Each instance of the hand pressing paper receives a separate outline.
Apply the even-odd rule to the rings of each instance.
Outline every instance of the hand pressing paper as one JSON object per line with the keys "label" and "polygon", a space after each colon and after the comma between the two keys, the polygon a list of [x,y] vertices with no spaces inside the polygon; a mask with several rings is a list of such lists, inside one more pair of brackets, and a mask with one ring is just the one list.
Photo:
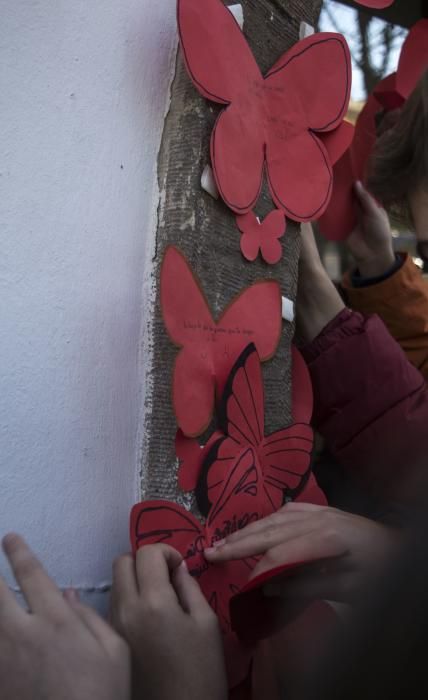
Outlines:
{"label": "hand pressing paper", "polygon": [[199,283],[181,252],[177,248],[170,246],[166,249],[161,270],[160,296],[164,323],[171,338],[180,348],[174,367],[172,399],[178,425],[185,435],[193,437],[199,435],[208,427],[214,411],[215,391],[220,397],[232,365],[237,357],[250,342],[254,342],[262,362],[274,356],[279,341],[282,325],[280,287],[276,281],[260,281],[248,287],[228,305],[216,322],[213,317]]}
{"label": "hand pressing paper", "polygon": [[206,598],[218,616],[223,635],[229,685],[234,688],[248,676],[252,652],[240,643],[231,628],[229,612],[229,601],[247,582],[258,558],[251,558],[218,566],[209,564],[203,554],[205,548],[212,546],[229,534],[268,514],[268,507],[262,487],[262,477],[250,450],[246,451],[231,471],[208,515],[205,525],[201,524],[194,516],[176,504],[165,501],[147,501],[133,507],[131,515],[131,541],[134,554],[140,546],[162,542],[173,547],[181,553],[191,574],[196,578]]}
{"label": "hand pressing paper", "polygon": [[[198,581],[205,596],[218,615],[223,632],[231,687],[245,679],[249,667],[250,651],[240,644],[231,627],[228,602],[247,584],[258,557],[250,557],[218,566],[210,564],[204,556],[204,549],[215,545],[226,537],[271,514],[282,505],[285,495],[308,494],[317,499],[310,476],[310,459],[312,444],[312,431],[304,421],[309,420],[312,409],[312,394],[308,374],[300,355],[295,351],[293,358],[293,398],[294,418],[302,424],[277,432],[278,442],[273,446],[260,441],[264,428],[264,411],[263,386],[259,360],[254,346],[250,345],[243,352],[232,369],[224,394],[223,403],[227,408],[227,428],[230,434],[219,439],[231,443],[236,439],[235,450],[226,458],[219,457],[218,432],[208,448],[201,450],[195,441],[187,441],[180,433],[177,439],[177,451],[185,459],[180,470],[189,469],[192,479],[196,476],[195,464],[199,464],[199,457],[204,455],[203,473],[198,485],[199,499],[207,505],[206,520],[204,526],[191,514],[178,505],[164,501],[148,501],[134,506],[131,516],[131,540],[134,553],[140,546],[161,542],[171,545],[182,554],[190,572]],[[243,407],[257,404],[258,410],[248,410],[245,418],[237,415],[239,401]],[[238,436],[239,429],[254,431],[256,439]],[[202,498],[201,491],[206,487],[210,494]],[[213,463],[210,445],[217,456]],[[280,468],[277,476],[275,465],[277,458]]]}

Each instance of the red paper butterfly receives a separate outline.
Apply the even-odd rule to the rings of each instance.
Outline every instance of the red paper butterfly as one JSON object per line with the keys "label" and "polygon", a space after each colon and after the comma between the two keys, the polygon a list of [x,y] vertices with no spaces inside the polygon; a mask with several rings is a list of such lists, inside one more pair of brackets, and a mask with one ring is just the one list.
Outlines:
{"label": "red paper butterfly", "polygon": [[322,136],[340,127],[347,110],[351,84],[351,66],[349,50],[344,38],[338,34],[321,33],[304,39],[282,56],[264,78],[247,43],[233,16],[220,0],[178,0],[178,25],[185,63],[191,78],[199,92],[208,99],[226,106],[217,120],[211,139],[211,157],[215,179],[222,198],[231,209],[239,214],[250,212],[259,197],[265,167],[272,198],[276,206],[284,210],[289,217],[298,221],[307,221],[319,217],[326,208],[331,194],[332,170],[328,152],[322,141]]}
{"label": "red paper butterfly", "polygon": [[[311,418],[313,401],[310,379],[307,369],[298,351],[293,347],[294,424],[265,437],[264,428],[264,397],[263,380],[260,363],[255,346],[249,345],[236,362],[225,389],[219,411],[219,421],[223,434],[209,444],[205,451],[200,474],[196,488],[196,495],[199,509],[204,514],[209,511],[212,502],[217,500],[219,491],[229,471],[241,458],[242,454],[251,451],[263,477],[263,488],[272,512],[278,510],[286,500],[294,500],[302,493],[302,500],[306,500],[303,493],[311,475],[311,456],[313,444],[313,433],[309,423]],[[319,490],[319,503],[326,503],[323,495]]]}
{"label": "red paper butterfly", "polygon": [[319,221],[321,231],[325,237],[331,240],[340,240],[346,238],[352,231],[358,220],[356,203],[353,188],[356,180],[365,181],[369,160],[377,139],[377,117],[384,112],[391,112],[402,107],[413,91],[422,75],[428,66],[428,19],[422,19],[412,27],[403,45],[396,74],[389,75],[380,82],[370,96],[357,121],[353,138],[349,147],[336,164],[334,168],[334,184],[332,198],[326,211]]}
{"label": "red paper butterfly", "polygon": [[178,424],[186,436],[198,436],[208,427],[213,412],[215,389],[221,394],[231,367],[236,358],[249,342],[253,341],[262,360],[267,360],[275,353],[281,333],[281,296],[279,284],[274,281],[260,281],[245,289],[225,310],[218,320],[214,321],[205,297],[186,260],[179,250],[171,246],[166,249],[162,265],[160,293],[163,318],[170,337],[181,348],[175,363],[173,382],[173,404]]}
{"label": "red paper butterfly", "polygon": [[260,251],[263,258],[268,264],[275,264],[281,259],[282,251],[281,244],[279,240],[284,234],[286,229],[286,220],[283,213],[279,210],[274,210],[267,215],[265,219],[261,222],[252,211],[235,218],[239,229],[242,233],[240,245],[242,253],[247,260],[254,261]]}
{"label": "red paper butterfly", "polygon": [[251,652],[241,646],[231,628],[229,610],[229,601],[247,582],[251,572],[257,562],[255,558],[218,565],[210,565],[203,555],[204,548],[270,513],[270,503],[266,500],[262,485],[262,476],[251,449],[247,450],[234,465],[218,492],[218,496],[208,514],[206,524],[202,525],[194,516],[176,504],[164,501],[150,501],[141,503],[133,507],[131,514],[130,534],[133,551],[146,544],[163,543],[169,544],[181,553],[191,574],[197,579],[206,598],[218,616],[224,637],[225,652],[230,687],[234,687],[248,675]]}

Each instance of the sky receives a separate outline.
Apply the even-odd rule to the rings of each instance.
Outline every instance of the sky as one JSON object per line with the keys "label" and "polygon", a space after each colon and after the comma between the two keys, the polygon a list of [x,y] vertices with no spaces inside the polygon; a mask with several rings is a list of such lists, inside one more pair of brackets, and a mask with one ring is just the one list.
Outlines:
{"label": "sky", "polygon": [[[332,0],[325,0],[324,6],[329,8],[330,14],[334,16],[334,24],[330,19],[326,10],[327,9],[323,9],[320,19],[320,31],[340,31],[346,38],[350,47],[351,55],[358,55],[358,45],[356,27],[356,22],[357,10],[340,4]],[[353,60],[353,76],[352,99],[357,101],[364,100],[366,96],[364,88],[362,73]],[[390,54],[388,67],[385,74],[392,72],[396,69],[399,55],[405,35],[396,40],[396,44]],[[377,19],[372,22],[372,37],[374,45],[382,29],[384,22]],[[382,50],[381,45],[374,48],[374,57],[377,64],[381,64],[382,58]]]}

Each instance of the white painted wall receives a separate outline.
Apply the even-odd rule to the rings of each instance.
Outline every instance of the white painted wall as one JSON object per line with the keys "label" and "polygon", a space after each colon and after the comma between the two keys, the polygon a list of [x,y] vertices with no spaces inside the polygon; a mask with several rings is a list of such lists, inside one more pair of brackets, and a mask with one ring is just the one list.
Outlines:
{"label": "white painted wall", "polygon": [[[156,162],[172,73],[175,42],[175,0],[0,0],[0,535],[13,529],[26,536],[59,584],[98,588],[110,580],[111,558],[128,548],[128,513],[137,495],[137,429],[140,416],[144,362],[139,349],[144,317],[144,271],[148,271],[157,203]],[[96,605],[103,606],[103,597],[89,593]],[[0,558],[0,572],[13,582]]]}

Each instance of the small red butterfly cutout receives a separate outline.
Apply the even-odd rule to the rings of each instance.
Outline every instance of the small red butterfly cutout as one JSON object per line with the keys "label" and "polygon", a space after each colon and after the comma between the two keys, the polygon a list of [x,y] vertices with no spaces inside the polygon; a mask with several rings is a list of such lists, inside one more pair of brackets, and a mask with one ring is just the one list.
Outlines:
{"label": "small red butterfly cutout", "polygon": [[266,263],[271,264],[275,264],[281,259],[282,253],[282,248],[279,239],[284,235],[286,228],[286,220],[283,212],[279,210],[274,210],[267,215],[265,219],[261,222],[252,211],[240,216],[236,217],[237,226],[242,233],[240,243],[241,251],[245,258],[250,261],[254,261],[260,252]]}
{"label": "small red butterfly cutout", "polygon": [[244,214],[253,209],[259,196],[265,170],[273,202],[289,217],[298,221],[308,221],[320,216],[328,204],[332,186],[332,169],[328,152],[322,141],[322,136],[336,130],[342,123],[348,107],[351,83],[351,64],[349,50],[344,38],[340,34],[319,33],[300,41],[281,57],[268,73],[263,76],[245,38],[233,16],[221,0],[178,0],[178,25],[184,59],[192,81],[201,94],[210,100],[226,106],[218,118],[211,138],[211,158],[216,184],[225,203],[237,214]]}
{"label": "small red butterfly cutout", "polygon": [[220,396],[233,363],[241,351],[252,341],[255,345],[262,360],[267,360],[275,353],[280,337],[282,324],[280,287],[276,281],[259,281],[247,288],[229,304],[216,322],[213,317],[199,283],[181,252],[173,246],[168,246],[162,262],[160,288],[161,305],[164,322],[172,341],[181,348],[175,361],[173,381],[173,404],[178,425],[185,435],[194,437],[202,433],[208,426],[213,413],[215,392]]}

